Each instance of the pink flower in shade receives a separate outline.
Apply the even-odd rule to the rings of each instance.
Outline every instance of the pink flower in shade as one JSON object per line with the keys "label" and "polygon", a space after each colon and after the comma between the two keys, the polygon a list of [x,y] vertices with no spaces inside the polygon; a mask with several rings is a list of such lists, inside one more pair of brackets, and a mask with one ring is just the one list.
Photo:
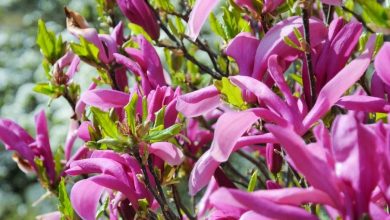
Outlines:
{"label": "pink flower in shade", "polygon": [[[207,184],[209,180],[220,163],[226,161],[229,157],[231,153],[245,146],[264,143],[277,143],[277,139],[270,133],[249,136],[245,136],[247,132],[260,118],[267,123],[277,124],[281,126],[289,125],[299,134],[304,134],[317,121],[326,114],[331,107],[337,102],[347,89],[348,89],[364,74],[370,63],[373,52],[373,47],[376,37],[372,37],[368,44],[368,49],[344,68],[322,88],[318,96],[317,101],[311,110],[307,113],[299,109],[299,99],[293,96],[283,77],[283,73],[278,61],[278,56],[274,55],[269,58],[269,71],[271,76],[285,98],[283,99],[277,95],[263,83],[253,78],[246,76],[238,76],[230,77],[231,82],[241,88],[244,93],[250,92],[258,99],[257,103],[259,107],[239,112],[228,112],[221,115],[216,123],[213,142],[210,148],[199,160],[196,164],[191,174],[189,184],[190,194],[194,194]],[[210,100],[214,107],[220,105],[221,101],[217,102],[218,92],[209,92],[213,90],[211,86],[201,92],[197,91],[193,93],[186,94],[179,98],[177,105],[177,109],[188,117],[202,114],[202,107]],[[210,111],[210,107],[205,106],[203,113]],[[232,124],[236,126],[229,126]]]}
{"label": "pink flower in shade", "polygon": [[388,66],[389,61],[390,63],[390,43],[388,42],[386,42],[379,51],[375,60],[375,67],[377,75],[387,86],[390,86],[390,72]]}
{"label": "pink flower in shade", "polygon": [[19,167],[24,171],[33,171],[39,175],[39,171],[35,161],[36,158],[42,160],[48,178],[50,182],[48,184],[55,184],[58,179],[55,169],[55,165],[50,145],[46,117],[44,111],[40,111],[35,117],[36,131],[36,139],[32,138],[25,130],[13,121],[6,119],[0,119],[0,139],[5,145],[7,150],[15,151],[15,159],[18,163]]}
{"label": "pink flower in shade", "polygon": [[[200,32],[202,27],[203,26],[212,10],[218,5],[219,1],[217,0],[197,0],[191,13],[189,18],[188,25],[187,33],[192,39],[196,39]],[[264,4],[263,12],[271,12],[277,8],[280,4],[284,3],[284,0],[266,0]],[[235,3],[242,7],[245,7],[249,9],[254,12],[256,12],[255,8],[250,0],[235,0]]]}
{"label": "pink flower in shade", "polygon": [[[72,176],[84,174],[98,174],[88,178],[77,182],[72,188],[71,195],[71,201],[74,208],[79,215],[84,219],[89,220],[95,219],[95,216],[99,202],[105,192],[111,199],[116,198],[118,204],[122,201],[122,207],[131,210],[137,210],[139,206],[138,201],[140,199],[147,199],[150,205],[152,202],[152,195],[138,179],[136,175],[142,173],[137,161],[133,158],[127,155],[120,155],[112,151],[94,151],[89,158],[75,161],[70,164],[70,168],[66,172],[67,174]],[[111,214],[115,214],[117,207],[114,207]]]}
{"label": "pink flower in shade", "polygon": [[[276,54],[287,63],[289,63],[295,60],[300,56],[303,55],[302,51],[296,49],[289,46],[284,42],[284,38],[288,37],[294,42],[299,45],[294,33],[294,29],[297,28],[302,34],[303,30],[303,25],[301,17],[294,16],[279,22],[268,31],[262,40],[259,40],[247,33],[242,33],[236,36],[229,44],[225,53],[235,59],[239,67],[239,74],[249,76],[263,81],[272,80],[269,78],[264,78],[267,71],[269,57]],[[320,47],[322,43],[327,37],[327,29],[323,22],[315,18],[309,20],[310,24],[311,38],[311,45],[313,49]],[[289,65],[286,64],[285,68],[288,68]]]}
{"label": "pink flower in shade", "polygon": [[[155,119],[155,113],[161,109],[164,105],[166,107],[165,111],[164,124],[165,128],[172,126],[176,121],[178,113],[176,109],[176,98],[180,93],[179,88],[174,91],[169,87],[157,87],[157,89],[151,91],[147,97],[148,107],[148,115],[147,120],[153,122]],[[111,108],[116,108],[122,116],[119,120],[125,120],[123,109],[128,103],[130,98],[130,94],[113,90],[98,89],[94,90],[90,90],[85,92],[80,98],[86,105],[97,107],[103,110],[107,110]],[[184,159],[184,154],[175,146],[168,142],[159,142],[148,145],[149,153],[153,154],[171,165],[179,165]],[[86,127],[89,124],[82,125],[84,132],[78,132],[85,139],[89,138]],[[142,115],[142,99],[139,99],[137,106],[137,115]]]}
{"label": "pink flower in shade", "polygon": [[[148,117],[147,119],[153,122],[155,119],[155,113],[161,109],[164,105],[166,107],[164,120],[165,127],[168,127],[172,125],[176,122],[177,114],[176,106],[177,96],[180,95],[180,89],[173,90],[169,87],[164,86],[162,87],[158,87],[154,90],[150,91],[147,96],[148,108]],[[103,89],[97,89],[91,90],[85,92],[81,95],[80,100],[87,105],[96,107],[101,109],[105,111],[111,108],[119,108],[123,113],[123,108],[128,104],[131,94],[123,92],[113,90]],[[137,114],[142,116],[142,99],[138,99],[137,108]],[[138,93],[140,97],[142,97],[142,93],[138,91],[134,91],[133,93]],[[123,115],[122,113],[119,115]]]}
{"label": "pink flower in shade", "polygon": [[[322,48],[315,53],[314,60],[314,66],[316,77],[316,87],[318,93],[324,85],[331,79],[344,67],[354,50],[358,42],[363,29],[362,23],[356,22],[350,22],[346,24],[342,18],[338,18],[333,20],[329,27],[328,34],[327,38],[323,44]],[[337,57],[337,59],[329,59],[329,57]]]}
{"label": "pink flower in shade", "polygon": [[379,219],[374,207],[376,206],[371,200],[374,189],[378,186],[380,162],[378,152],[383,141],[369,125],[363,125],[352,113],[337,117],[331,129],[331,133],[321,124],[314,128],[313,132],[318,142],[307,145],[290,127],[284,127],[273,125],[266,126],[275,136],[282,145],[288,156],[288,160],[306,179],[311,186],[327,194],[331,199],[334,205],[327,203],[329,210],[336,210],[341,217],[347,219],[355,219],[369,213],[372,218]]}
{"label": "pink flower in shade", "polygon": [[159,31],[159,26],[156,18],[152,11],[146,3],[145,1],[141,0],[118,0],[116,1],[119,7],[122,12],[130,21],[131,22],[136,24],[140,26],[150,35],[152,39],[157,40],[159,37],[160,32]]}
{"label": "pink flower in shade", "polygon": [[[318,219],[299,206],[306,204],[323,204],[331,218],[356,219],[366,215],[373,219],[386,219],[390,216],[383,211],[383,204],[380,198],[386,197],[388,203],[389,182],[387,172],[389,171],[390,151],[388,147],[389,127],[380,123],[372,125],[364,124],[351,112],[346,115],[338,116],[333,125],[330,133],[322,122],[312,130],[317,142],[307,144],[294,130],[291,126],[265,125],[280,143],[287,154],[287,161],[306,178],[311,187],[307,188],[287,188],[260,190],[250,193],[235,189],[219,188],[212,193],[208,200],[207,206],[210,213],[214,210],[239,210],[240,215],[232,219]],[[384,194],[378,192],[378,185]]]}
{"label": "pink flower in shade", "polygon": [[144,94],[148,95],[150,91],[157,88],[157,86],[163,86],[167,85],[165,77],[163,68],[159,57],[156,51],[150,43],[141,35],[138,36],[133,39],[139,44],[139,49],[131,48],[124,48],[128,56],[126,56],[116,53],[114,55],[116,62],[124,66],[136,75],[141,77],[141,83]]}

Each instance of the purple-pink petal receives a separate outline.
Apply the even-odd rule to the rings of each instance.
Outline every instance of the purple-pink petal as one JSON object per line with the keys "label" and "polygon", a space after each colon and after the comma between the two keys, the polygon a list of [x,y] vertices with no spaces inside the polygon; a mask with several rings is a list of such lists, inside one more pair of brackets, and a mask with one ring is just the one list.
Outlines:
{"label": "purple-pink petal", "polygon": [[211,111],[218,107],[221,103],[218,90],[213,86],[209,86],[198,90],[184,95],[179,96],[176,105],[176,109],[187,117],[194,117],[199,116]]}
{"label": "purple-pink petal", "polygon": [[182,163],[184,159],[184,156],[181,150],[177,147],[171,143],[167,142],[158,142],[150,145],[148,149],[150,153],[155,155],[163,160],[169,164],[173,166],[178,165]]}
{"label": "purple-pink petal", "polygon": [[86,91],[81,95],[80,100],[86,104],[92,106],[106,110],[110,108],[121,108],[127,105],[129,101],[130,95],[127,93],[122,92],[114,90],[102,89],[97,89],[95,90],[90,90]]}

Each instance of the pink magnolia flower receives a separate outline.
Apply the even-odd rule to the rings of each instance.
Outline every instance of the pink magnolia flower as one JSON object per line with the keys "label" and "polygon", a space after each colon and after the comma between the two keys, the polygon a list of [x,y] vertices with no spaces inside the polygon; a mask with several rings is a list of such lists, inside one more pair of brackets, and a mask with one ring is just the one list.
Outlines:
{"label": "pink magnolia flower", "polygon": [[[138,199],[146,199],[152,205],[152,195],[138,179],[136,175],[142,173],[137,161],[133,158],[125,154],[124,155],[120,155],[112,151],[94,151],[90,158],[75,161],[70,164],[70,168],[66,172],[67,174],[72,176],[84,174],[98,174],[88,178],[77,182],[72,188],[71,195],[71,200],[73,207],[80,217],[87,220],[94,219],[100,199],[104,193],[108,193],[111,202],[115,201],[116,204],[121,203],[122,208],[133,210],[137,210],[139,206]],[[111,209],[110,215],[114,215],[117,211],[118,207],[116,206]]]}
{"label": "pink magnolia flower", "polygon": [[[193,9],[190,15],[187,32],[192,39],[196,39],[200,32],[203,25],[206,21],[209,15],[214,8],[218,5],[219,1],[217,0],[197,0]],[[284,0],[265,0],[264,5],[263,12],[271,12],[277,8],[280,4],[284,3]],[[239,5],[243,6],[255,11],[252,1],[242,0],[236,0],[235,2]],[[341,5],[343,0],[322,0],[324,3],[334,5]]]}
{"label": "pink magnolia flower", "polygon": [[32,171],[39,174],[39,170],[35,160],[39,159],[43,161],[44,168],[49,181],[48,185],[54,185],[58,179],[55,169],[55,165],[50,145],[46,117],[44,111],[40,111],[35,117],[36,131],[36,139],[32,138],[25,130],[16,123],[7,119],[0,119],[0,140],[4,143],[7,150],[15,151],[14,158],[22,170],[26,172]]}
{"label": "pink magnolia flower", "polygon": [[[239,67],[240,75],[245,75],[253,77],[260,80],[271,80],[269,79],[263,79],[267,71],[268,64],[268,60],[271,55],[277,54],[282,59],[288,63],[295,60],[299,56],[303,55],[302,51],[296,49],[287,45],[284,41],[285,36],[289,38],[299,46],[299,42],[294,33],[294,29],[298,29],[303,34],[303,25],[301,17],[294,16],[286,19],[276,24],[269,30],[261,41],[253,37],[247,33],[242,33],[236,36],[229,44],[225,53],[235,59]],[[322,42],[327,38],[327,29],[323,22],[317,19],[313,18],[309,20],[310,24],[311,38],[311,45],[313,49],[321,46]],[[286,68],[290,65],[286,65]]]}
{"label": "pink magnolia flower", "polygon": [[[178,88],[174,91],[169,87],[164,86],[162,87],[158,87],[154,90],[150,91],[147,96],[148,110],[148,120],[153,122],[155,119],[155,113],[159,110],[164,106],[166,107],[164,121],[165,127],[168,127],[174,124],[176,120],[178,112],[177,113],[176,106],[177,96],[180,95],[180,88]],[[131,95],[127,93],[113,90],[103,89],[96,89],[94,90],[90,90],[85,92],[81,95],[80,100],[87,105],[96,107],[101,109],[105,111],[111,108],[119,108],[123,113],[123,108],[127,105],[130,99]],[[140,97],[137,104],[137,114],[142,116],[142,100]],[[138,93],[141,98],[142,96],[140,91],[136,90],[132,93]],[[123,115],[122,113],[119,115]]]}
{"label": "pink magnolia flower", "polygon": [[[175,107],[176,105],[176,98],[180,93],[180,89],[173,90],[169,87],[157,87],[157,89],[150,92],[147,97],[148,109],[147,120],[152,122],[155,121],[155,113],[165,106],[164,127],[167,128],[173,125],[176,121],[177,115],[178,113]],[[98,89],[96,90],[91,90],[84,92],[80,98],[82,101],[88,105],[100,108],[104,110],[116,107],[122,116],[119,120],[125,120],[123,109],[128,103],[130,99],[130,94],[113,90]],[[171,165],[178,165],[184,160],[184,156],[181,150],[169,142],[157,142],[149,145],[147,148],[150,153],[157,156]],[[139,99],[136,111],[137,115],[142,115],[142,99]],[[85,127],[89,125],[83,125],[84,129],[82,130],[85,132],[79,133],[88,140],[87,130]]]}
{"label": "pink magnolia flower", "polygon": [[[337,19],[333,20],[329,27],[328,37],[322,47],[315,55],[314,60],[314,66],[316,78],[316,87],[318,93],[324,85],[331,79],[344,67],[351,55],[359,40],[363,27],[361,23],[357,22],[350,22],[346,24],[342,17]],[[329,57],[337,57],[337,59],[329,59]]]}
{"label": "pink magnolia flower", "polygon": [[377,75],[386,85],[390,85],[390,77],[389,71],[387,66],[389,62],[390,58],[390,43],[386,42],[379,51],[375,60],[375,67]]}
{"label": "pink magnolia flower", "polygon": [[141,81],[143,92],[147,95],[152,90],[157,88],[157,86],[163,86],[167,85],[162,65],[159,57],[157,53],[151,44],[141,35],[138,36],[133,39],[139,44],[139,49],[131,48],[124,48],[129,57],[116,53],[114,55],[116,62],[124,66],[136,75],[141,77]]}
{"label": "pink magnolia flower", "polygon": [[[206,21],[209,15],[214,8],[218,5],[219,1],[217,0],[197,0],[191,13],[189,19],[187,33],[192,39],[196,39],[200,32],[203,25]],[[284,0],[265,0],[264,5],[263,12],[271,12],[277,8],[280,4],[284,3]],[[254,12],[256,12],[252,2],[248,0],[235,0],[235,3],[242,7],[246,7]]]}
{"label": "pink magnolia flower", "polygon": [[145,2],[146,1],[134,0],[118,0],[116,1],[119,7],[122,12],[130,21],[131,22],[136,24],[140,26],[150,35],[152,39],[157,40],[159,37],[160,32],[159,31],[159,26],[157,22],[156,16],[154,15],[152,11],[149,7]]}
{"label": "pink magnolia flower", "polygon": [[341,217],[347,219],[355,219],[369,213],[374,219],[371,206],[375,206],[371,201],[371,197],[374,190],[378,184],[379,176],[378,146],[380,146],[381,140],[376,134],[374,130],[363,124],[351,113],[347,115],[337,117],[332,127],[331,133],[329,133],[322,123],[313,130],[317,142],[306,145],[304,141],[293,131],[291,127],[283,127],[275,125],[267,125],[267,127],[275,136],[282,145],[287,154],[290,164],[303,174],[308,182],[316,189],[320,190],[327,194],[331,199],[333,204],[327,203],[331,208],[336,210]]}
{"label": "pink magnolia flower", "polygon": [[[241,88],[244,93],[250,92],[258,99],[257,103],[259,107],[239,112],[228,112],[221,115],[216,123],[213,142],[209,150],[198,160],[191,174],[189,184],[190,194],[194,194],[207,184],[209,180],[220,163],[226,161],[229,157],[231,153],[245,146],[249,146],[262,143],[276,143],[278,142],[272,134],[262,134],[251,136],[244,136],[251,127],[260,118],[267,123],[273,123],[282,126],[289,124],[299,134],[303,134],[317,121],[326,114],[329,109],[337,102],[347,89],[351,87],[364,73],[370,64],[375,38],[373,37],[369,41],[367,50],[345,67],[323,87],[318,96],[317,101],[313,107],[308,113],[300,110],[298,106],[299,100],[293,96],[284,79],[282,69],[279,65],[277,55],[269,57],[269,71],[275,82],[284,96],[284,100],[277,95],[263,83],[253,78],[246,76],[238,76],[230,77],[231,82]],[[202,114],[202,106],[207,105],[202,96],[207,100],[212,100],[213,106],[218,106],[217,100],[218,92],[210,93],[212,86],[200,92],[196,92],[187,94],[179,98],[177,105],[177,109],[188,117]],[[210,111],[210,107],[205,106],[203,109],[204,112]],[[194,112],[194,108],[200,110]],[[236,126],[229,126],[232,124]]]}

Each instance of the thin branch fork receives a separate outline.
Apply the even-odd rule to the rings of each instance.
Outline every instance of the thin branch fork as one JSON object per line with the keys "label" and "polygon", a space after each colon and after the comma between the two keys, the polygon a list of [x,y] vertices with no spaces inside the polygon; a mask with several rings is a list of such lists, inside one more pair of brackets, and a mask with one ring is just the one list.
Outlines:
{"label": "thin branch fork", "polygon": [[315,81],[316,83],[313,67],[311,51],[310,29],[310,25],[309,21],[311,9],[313,1],[311,0],[303,0],[301,4],[302,12],[302,17],[304,33],[305,47],[305,57],[307,65],[308,71],[308,78],[310,82],[310,95],[311,99],[310,101],[310,105],[313,106],[316,100],[316,94]]}

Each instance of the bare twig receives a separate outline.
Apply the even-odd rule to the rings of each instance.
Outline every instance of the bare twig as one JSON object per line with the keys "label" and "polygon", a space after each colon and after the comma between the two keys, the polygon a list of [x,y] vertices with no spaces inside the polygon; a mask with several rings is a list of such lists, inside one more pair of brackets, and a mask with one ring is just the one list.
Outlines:
{"label": "bare twig", "polygon": [[310,101],[310,105],[313,106],[316,100],[315,76],[314,73],[312,61],[311,50],[310,29],[309,21],[312,2],[312,0],[305,0],[302,5],[302,16],[304,32],[305,48],[305,55],[308,71],[308,78],[310,82],[310,95],[311,99]]}

